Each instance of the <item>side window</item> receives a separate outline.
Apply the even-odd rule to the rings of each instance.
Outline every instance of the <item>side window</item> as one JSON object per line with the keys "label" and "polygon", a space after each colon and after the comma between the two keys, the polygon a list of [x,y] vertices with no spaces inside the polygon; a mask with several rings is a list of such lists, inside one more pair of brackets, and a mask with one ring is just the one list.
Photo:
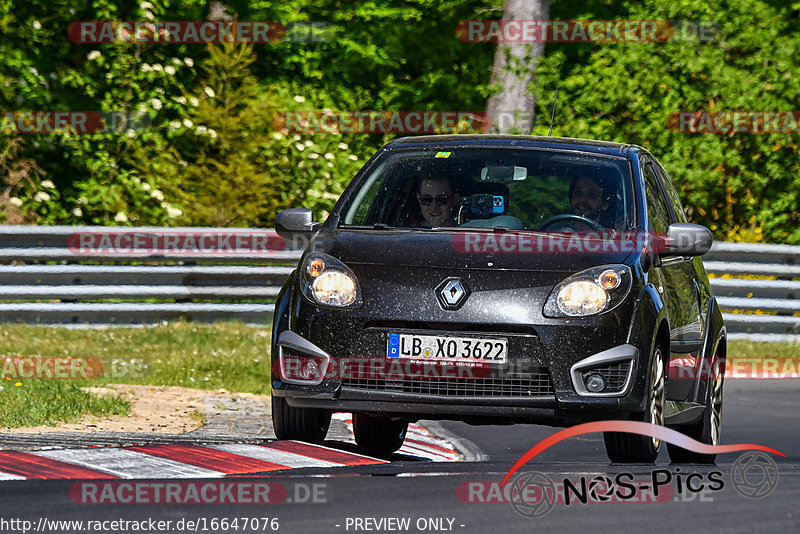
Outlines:
{"label": "side window", "polygon": [[649,217],[653,230],[656,234],[665,235],[670,222],[670,217],[668,209],[660,188],[658,179],[651,163],[647,163],[644,168],[644,172],[646,191],[646,197]]}
{"label": "side window", "polygon": [[367,183],[360,190],[357,197],[354,200],[351,207],[345,217],[345,224],[362,225],[366,225],[369,212],[380,186],[384,185],[383,166],[382,166],[370,176]]}
{"label": "side window", "polygon": [[673,206],[675,215],[676,215],[678,222],[686,223],[689,222],[685,211],[681,203],[679,195],[671,180],[664,169],[659,164],[656,168],[661,178]]}

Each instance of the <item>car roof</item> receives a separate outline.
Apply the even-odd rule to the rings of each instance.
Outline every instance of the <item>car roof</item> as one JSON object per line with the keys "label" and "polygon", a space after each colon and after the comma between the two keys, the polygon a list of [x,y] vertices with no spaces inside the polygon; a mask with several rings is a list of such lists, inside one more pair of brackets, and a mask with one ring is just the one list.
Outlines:
{"label": "car roof", "polygon": [[406,137],[395,140],[387,145],[387,149],[419,147],[498,147],[514,147],[571,150],[617,156],[625,156],[628,149],[633,148],[640,148],[635,145],[597,140],[555,137],[512,135],[471,134],[461,134],[457,135],[435,135]]}

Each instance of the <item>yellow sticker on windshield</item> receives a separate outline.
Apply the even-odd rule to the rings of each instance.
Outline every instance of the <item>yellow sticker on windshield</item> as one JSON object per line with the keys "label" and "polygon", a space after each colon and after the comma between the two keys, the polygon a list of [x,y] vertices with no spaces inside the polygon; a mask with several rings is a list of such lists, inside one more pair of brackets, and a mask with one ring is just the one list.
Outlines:
{"label": "yellow sticker on windshield", "polygon": [[435,156],[435,158],[449,158],[452,152],[438,152]]}

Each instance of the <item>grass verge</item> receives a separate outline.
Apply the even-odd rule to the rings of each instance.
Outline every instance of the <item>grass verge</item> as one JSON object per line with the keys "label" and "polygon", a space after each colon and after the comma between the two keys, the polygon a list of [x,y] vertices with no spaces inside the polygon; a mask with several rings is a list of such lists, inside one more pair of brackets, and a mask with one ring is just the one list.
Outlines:
{"label": "grass verge", "polygon": [[728,342],[728,360],[757,360],[767,358],[779,361],[792,360],[797,360],[800,356],[800,343],[772,342],[751,342],[743,340],[733,340]]}
{"label": "grass verge", "polygon": [[[9,324],[0,325],[0,358],[54,357],[59,358],[97,358],[103,363],[103,375],[96,379],[83,381],[71,380],[39,380],[5,376],[0,382],[0,426],[14,427],[77,421],[84,414],[100,416],[130,413],[130,402],[115,396],[99,396],[80,389],[85,386],[101,386],[108,383],[177,386],[205,389],[224,389],[229,391],[269,394],[270,328],[247,326],[241,323],[217,323],[212,326],[181,321],[140,328],[75,329]],[[730,360],[771,358],[780,360],[800,358],[800,344],[778,343],[756,343],[738,340],[729,342],[728,356]]]}
{"label": "grass verge", "polygon": [[92,415],[101,417],[115,415],[127,415],[132,407],[130,402],[116,395],[108,395],[100,396],[83,391],[77,384],[60,381],[27,381],[1,380],[3,389],[0,393],[0,427],[18,427],[44,425],[52,426],[60,422],[75,422],[85,415]]}
{"label": "grass verge", "polygon": [[21,361],[32,357],[64,359],[68,358],[97,359],[102,363],[103,375],[91,380],[48,380],[26,379],[18,374],[10,377],[5,366],[1,368],[5,379],[0,381],[0,426],[24,426],[74,421],[84,414],[105,415],[128,413],[131,405],[119,397],[94,395],[79,388],[86,386],[102,386],[109,383],[176,386],[266,394],[270,392],[269,375],[270,370],[269,351],[270,331],[268,327],[253,327],[238,323],[218,323],[211,325],[182,322],[173,322],[142,328],[72,329],[31,325],[0,324],[0,359]]}

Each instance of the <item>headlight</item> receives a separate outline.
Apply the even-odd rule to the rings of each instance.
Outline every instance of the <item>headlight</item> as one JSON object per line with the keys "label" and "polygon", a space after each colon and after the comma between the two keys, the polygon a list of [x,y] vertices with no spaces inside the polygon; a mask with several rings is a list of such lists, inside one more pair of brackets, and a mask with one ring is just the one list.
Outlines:
{"label": "headlight", "polygon": [[593,282],[587,281],[574,281],[561,288],[556,296],[556,303],[558,308],[566,314],[578,316],[597,313],[605,308],[608,298],[605,290],[601,287]]}
{"label": "headlight", "polygon": [[564,280],[555,287],[547,299],[543,311],[544,315],[548,317],[576,317],[593,315],[613,309],[624,300],[630,290],[632,276],[629,268],[624,265],[613,265],[593,268],[578,273]]}
{"label": "headlight", "polygon": [[334,257],[321,253],[309,253],[302,263],[300,270],[302,293],[311,301],[316,304],[335,307],[358,307],[361,303],[360,290],[354,273],[343,263]]}
{"label": "headlight", "polygon": [[312,282],[311,289],[314,298],[318,301],[329,305],[340,306],[348,306],[354,302],[356,298],[356,288],[354,278],[345,273],[334,271],[328,271],[321,274]]}

